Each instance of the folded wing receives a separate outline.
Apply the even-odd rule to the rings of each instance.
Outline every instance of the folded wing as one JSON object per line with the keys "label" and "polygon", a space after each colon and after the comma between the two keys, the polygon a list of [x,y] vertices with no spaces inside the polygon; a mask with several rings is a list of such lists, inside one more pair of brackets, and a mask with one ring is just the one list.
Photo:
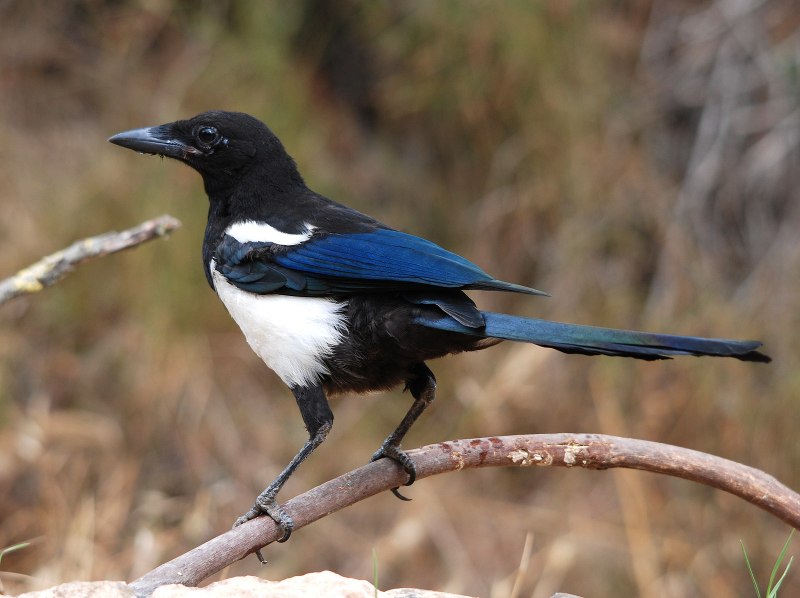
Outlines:
{"label": "folded wing", "polygon": [[545,295],[538,290],[494,279],[473,263],[424,239],[390,229],[379,229],[369,232],[349,234],[327,234],[315,236],[302,244],[286,246],[258,242],[240,243],[230,236],[226,236],[215,253],[216,268],[233,284],[245,290],[256,293],[282,292],[312,295],[342,294],[363,292],[417,290],[427,288],[495,290]]}

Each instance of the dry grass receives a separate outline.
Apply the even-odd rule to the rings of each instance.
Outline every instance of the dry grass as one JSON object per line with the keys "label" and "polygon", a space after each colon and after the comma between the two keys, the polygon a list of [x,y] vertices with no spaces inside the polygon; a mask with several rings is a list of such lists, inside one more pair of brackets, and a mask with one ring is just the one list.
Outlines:
{"label": "dry grass", "polygon": [[[448,3],[206,2],[129,2],[33,0],[0,4],[0,186],[3,196],[1,272],[9,273],[74,240],[170,211],[186,225],[174,238],[89,265],[54,289],[0,309],[0,547],[34,539],[33,547],[4,556],[0,578],[11,592],[77,579],[127,579],[225,529],[301,444],[305,434],[289,391],[253,356],[203,279],[198,250],[206,211],[200,181],[188,169],[119,151],[104,141],[111,133],[220,107],[248,111],[268,121],[295,155],[312,187],[459,251],[500,277],[551,291],[551,300],[480,295],[481,306],[564,320],[685,333],[762,338],[776,361],[769,366],[691,359],[651,364],[567,356],[514,344],[433,364],[440,383],[439,400],[409,437],[409,446],[449,438],[530,432],[595,431],[681,444],[762,468],[800,488],[797,417],[800,299],[798,140],[800,37],[792,0],[772,0],[739,15],[730,1],[636,3]],[[254,559],[237,564],[227,574],[257,573],[274,579],[323,568],[371,580],[374,547],[383,587],[416,586],[488,596],[545,595],[555,589],[599,596],[748,595],[750,583],[738,544],[743,538],[756,571],[768,572],[788,530],[754,508],[710,490],[642,473],[475,471],[410,488],[413,503],[401,504],[388,494],[329,518],[268,551],[271,566],[261,570]],[[364,462],[407,408],[399,391],[380,397],[337,400],[335,429],[323,449],[291,480],[288,495]],[[799,586],[790,578],[783,590],[791,596]]]}

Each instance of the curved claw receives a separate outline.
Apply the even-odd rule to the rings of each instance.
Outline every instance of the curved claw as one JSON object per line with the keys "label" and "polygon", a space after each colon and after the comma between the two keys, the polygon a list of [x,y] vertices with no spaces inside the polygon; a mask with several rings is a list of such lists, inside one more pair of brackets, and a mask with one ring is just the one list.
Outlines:
{"label": "curved claw", "polygon": [[291,517],[286,512],[281,505],[276,502],[274,498],[262,500],[260,496],[256,502],[256,506],[260,509],[262,513],[270,517],[281,528],[282,536],[276,541],[280,543],[286,542],[290,537],[294,527],[294,523]]}
{"label": "curved claw", "polygon": [[409,503],[412,499],[405,496],[399,492],[399,488],[392,488],[391,491],[394,496],[399,499],[403,501],[408,501]]}
{"label": "curved claw", "polygon": [[[270,517],[278,526],[282,532],[282,536],[276,541],[280,543],[286,542],[290,537],[294,527],[294,523],[292,519],[281,505],[276,502],[275,498],[262,495],[257,498],[253,507],[235,521],[233,528],[237,527],[250,520],[262,515]],[[263,564],[267,564],[258,550],[255,554]]]}
{"label": "curved claw", "polygon": [[[403,486],[411,486],[415,481],[417,476],[416,467],[412,459],[398,446],[394,444],[384,443],[379,450],[374,453],[370,460],[371,463],[385,457],[391,459],[400,465],[408,475],[408,479]],[[399,500],[409,501],[411,500],[400,493],[398,488],[394,488],[390,490]]]}

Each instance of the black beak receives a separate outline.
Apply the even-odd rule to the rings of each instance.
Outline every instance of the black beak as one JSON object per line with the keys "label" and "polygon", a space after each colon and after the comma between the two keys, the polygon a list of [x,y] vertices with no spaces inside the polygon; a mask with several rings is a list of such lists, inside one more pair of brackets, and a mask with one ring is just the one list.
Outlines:
{"label": "black beak", "polygon": [[168,126],[163,126],[135,129],[119,133],[109,138],[108,141],[117,145],[142,153],[159,155],[184,160],[192,155],[201,154],[196,148],[176,139],[171,135]]}

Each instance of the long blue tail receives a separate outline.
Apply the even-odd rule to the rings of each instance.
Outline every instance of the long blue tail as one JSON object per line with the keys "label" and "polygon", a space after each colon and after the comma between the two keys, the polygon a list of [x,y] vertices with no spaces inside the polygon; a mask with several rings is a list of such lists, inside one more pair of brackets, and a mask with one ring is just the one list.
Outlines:
{"label": "long blue tail", "polygon": [[463,325],[447,315],[439,317],[421,316],[417,319],[418,323],[430,328],[455,332],[482,338],[494,338],[531,343],[569,353],[596,355],[624,356],[647,360],[667,359],[677,355],[712,356],[731,357],[745,361],[770,362],[770,357],[755,350],[763,344],[757,341],[748,341],[669,335],[562,323],[491,312],[481,312],[485,320],[485,328],[473,328]]}

